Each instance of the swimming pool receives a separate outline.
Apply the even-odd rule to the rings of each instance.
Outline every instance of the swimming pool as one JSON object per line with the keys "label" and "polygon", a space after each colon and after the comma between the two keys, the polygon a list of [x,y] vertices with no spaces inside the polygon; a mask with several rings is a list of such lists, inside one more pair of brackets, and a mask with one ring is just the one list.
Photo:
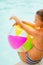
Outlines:
{"label": "swimming pool", "polygon": [[43,7],[43,1],[41,0],[0,0],[0,65],[15,65],[16,63],[20,61],[20,60],[15,49],[14,51],[10,46],[8,42],[8,41],[7,37],[12,24],[14,21],[10,21],[9,18],[10,16],[14,16],[13,15],[18,17],[19,19],[33,22],[34,20],[34,16],[35,12],[39,9],[42,9]]}

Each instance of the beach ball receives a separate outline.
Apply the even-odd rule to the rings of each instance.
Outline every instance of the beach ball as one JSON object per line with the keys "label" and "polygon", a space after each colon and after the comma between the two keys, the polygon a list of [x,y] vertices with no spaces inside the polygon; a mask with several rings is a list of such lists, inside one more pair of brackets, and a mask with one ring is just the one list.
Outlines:
{"label": "beach ball", "polygon": [[[8,41],[10,45],[13,49],[19,49],[21,47],[25,48],[23,49],[27,51],[31,49],[32,47],[32,36],[30,35],[24,30],[20,27],[21,26],[15,23],[10,30],[9,34],[8,35]],[[24,23],[26,26],[30,26],[28,25]],[[32,28],[31,25],[30,28]]]}

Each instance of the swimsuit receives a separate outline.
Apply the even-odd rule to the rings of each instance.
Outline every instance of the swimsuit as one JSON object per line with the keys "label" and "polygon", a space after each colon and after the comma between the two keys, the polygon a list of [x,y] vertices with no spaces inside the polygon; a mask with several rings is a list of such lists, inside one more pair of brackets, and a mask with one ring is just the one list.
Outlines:
{"label": "swimsuit", "polygon": [[29,56],[27,51],[26,54],[26,58],[27,62],[25,62],[31,65],[33,65],[38,63],[42,60],[41,59],[36,61],[32,60]]}

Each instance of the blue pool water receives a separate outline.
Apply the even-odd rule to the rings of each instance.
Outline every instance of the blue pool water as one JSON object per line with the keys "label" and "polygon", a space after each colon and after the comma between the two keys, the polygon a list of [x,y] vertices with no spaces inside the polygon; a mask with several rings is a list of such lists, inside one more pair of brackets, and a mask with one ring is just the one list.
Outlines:
{"label": "blue pool water", "polygon": [[0,65],[14,65],[18,62],[20,61],[20,60],[15,49],[14,51],[10,46],[8,42],[8,38],[7,37],[12,24],[14,23],[14,21],[10,21],[9,18],[11,16],[17,16],[19,19],[33,22],[34,18],[34,16],[35,12],[39,9],[42,9],[43,7],[43,0],[0,0]]}

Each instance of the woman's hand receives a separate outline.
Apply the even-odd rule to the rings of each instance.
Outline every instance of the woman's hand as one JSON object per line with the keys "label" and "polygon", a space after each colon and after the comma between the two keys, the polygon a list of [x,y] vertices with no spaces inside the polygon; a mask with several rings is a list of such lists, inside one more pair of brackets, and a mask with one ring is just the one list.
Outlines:
{"label": "woman's hand", "polygon": [[12,20],[12,19],[16,21],[16,24],[19,24],[20,22],[20,20],[15,16],[14,16],[10,17],[10,20]]}

